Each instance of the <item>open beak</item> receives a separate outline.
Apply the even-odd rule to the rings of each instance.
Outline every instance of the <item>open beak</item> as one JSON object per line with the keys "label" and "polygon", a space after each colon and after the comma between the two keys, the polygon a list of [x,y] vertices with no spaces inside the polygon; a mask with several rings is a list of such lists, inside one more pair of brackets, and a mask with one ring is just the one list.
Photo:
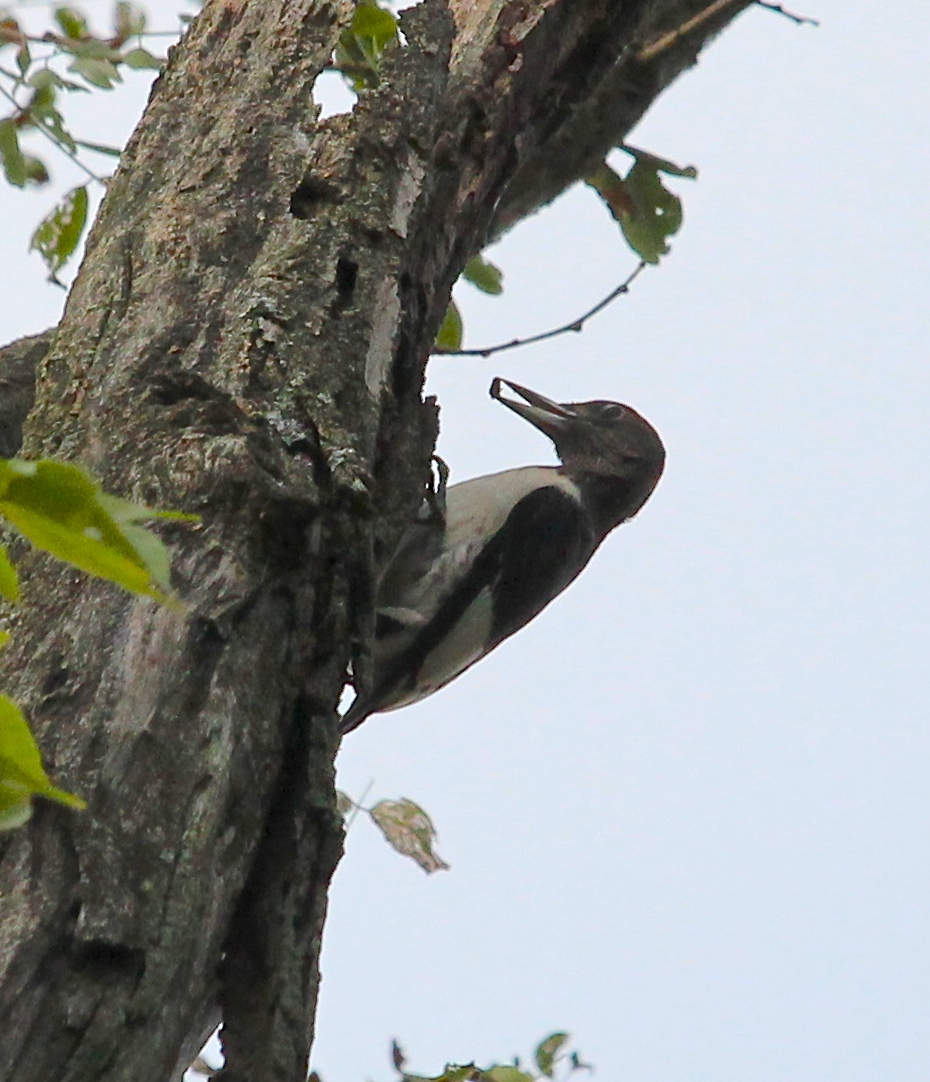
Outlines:
{"label": "open beak", "polygon": [[[565,406],[512,382],[495,377],[492,382],[489,393],[493,398],[518,414],[553,440],[576,420],[575,413]],[[502,384],[525,401],[521,402],[504,397],[502,390]]]}

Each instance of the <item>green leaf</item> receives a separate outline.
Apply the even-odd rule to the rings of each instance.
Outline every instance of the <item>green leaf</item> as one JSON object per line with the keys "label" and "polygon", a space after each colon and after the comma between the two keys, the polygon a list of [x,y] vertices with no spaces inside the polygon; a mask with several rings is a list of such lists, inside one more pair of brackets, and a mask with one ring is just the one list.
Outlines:
{"label": "green leaf", "polygon": [[76,142],[64,126],[64,121],[62,116],[55,106],[57,88],[57,84],[46,82],[41,85],[37,85],[27,110],[28,115],[33,122],[46,129],[56,141],[63,145],[72,153],[76,150]]}
{"label": "green leaf", "polygon": [[138,48],[130,51],[123,55],[122,60],[131,68],[139,70],[161,70],[164,65],[165,61],[155,56],[143,48]]}
{"label": "green leaf", "polygon": [[23,40],[16,54],[16,61],[21,77],[25,78],[31,64],[31,56],[29,48],[28,41]]}
{"label": "green leaf", "polygon": [[113,85],[122,81],[122,77],[114,63],[109,59],[82,55],[76,57],[68,69],[80,75],[88,82],[102,89],[112,89]]}
{"label": "green leaf", "polygon": [[465,1082],[465,1080],[471,1078],[475,1072],[475,1067],[473,1063],[468,1065],[447,1065],[447,1066],[442,1076],[443,1082]]}
{"label": "green leaf", "polygon": [[448,307],[436,338],[436,347],[441,350],[452,351],[460,349],[462,345],[463,331],[463,323],[457,306],[451,298]]}
{"label": "green leaf", "polygon": [[637,209],[636,214],[628,219],[621,219],[621,227],[629,245],[648,263],[658,263],[661,255],[667,254],[669,250],[667,239],[679,231],[683,220],[681,200],[663,186],[657,169],[638,160],[626,178],[625,185]]}
{"label": "green leaf", "polygon": [[19,599],[19,587],[18,576],[14,566],[10,560],[5,546],[0,545],[0,594],[9,601],[16,603]]}
{"label": "green leaf", "polygon": [[65,35],[72,39],[81,39],[89,34],[86,20],[75,8],[61,7],[54,12],[54,18]]}
{"label": "green leaf", "polygon": [[121,523],[121,533],[130,544],[147,572],[150,579],[166,596],[171,590],[170,554],[163,541],[154,533],[140,526],[129,523]]}
{"label": "green leaf", "polygon": [[146,24],[146,13],[125,0],[119,0],[115,9],[115,28],[117,37],[124,41],[132,37],[139,36],[144,32]]}
{"label": "green leaf", "polygon": [[355,802],[343,790],[336,790],[336,797],[337,812],[343,819],[347,818],[355,808]]}
{"label": "green leaf", "polygon": [[555,1032],[542,1040],[535,1050],[535,1061],[541,1073],[548,1078],[553,1078],[554,1068],[560,1051],[569,1038],[569,1034],[562,1032]]}
{"label": "green leaf", "polygon": [[495,1065],[484,1072],[492,1082],[535,1082],[534,1076],[519,1069],[518,1067],[510,1065]]}
{"label": "green leaf", "polygon": [[449,865],[436,854],[433,846],[436,835],[435,829],[427,813],[413,801],[403,798],[396,801],[382,800],[367,812],[384,835],[389,844],[398,852],[411,858],[427,873],[448,869]]}
{"label": "green leaf", "polygon": [[49,460],[31,463],[13,459],[0,461],[0,514],[37,547],[90,573],[114,582],[133,592],[164,602],[172,601],[168,553],[163,542],[155,535],[134,524],[142,517],[159,517],[158,513],[106,495],[84,471],[75,465]]}
{"label": "green leaf", "polygon": [[627,193],[623,178],[605,162],[597,171],[585,179],[585,183],[596,191],[605,203],[615,219],[619,221],[625,216],[632,216],[637,212],[631,196]]}
{"label": "green leaf", "polygon": [[85,802],[78,797],[53,785],[45,772],[38,747],[26,721],[18,706],[5,695],[0,694],[0,829],[11,829],[24,823],[31,813],[31,796],[36,794],[81,810],[86,807]]}
{"label": "green leaf", "polygon": [[[85,93],[91,93],[86,86],[72,81],[66,80],[51,68],[41,68],[28,79],[29,85],[39,89],[53,87],[72,91],[76,90]],[[35,105],[31,103],[29,111],[34,111]]]}
{"label": "green leaf", "polygon": [[87,221],[88,201],[87,188],[82,186],[68,193],[57,207],[40,223],[30,242],[30,250],[37,250],[44,260],[53,279],[57,273],[74,253],[79,243]]}
{"label": "green leaf", "polygon": [[356,8],[351,25],[351,31],[356,37],[371,43],[380,52],[389,44],[397,40],[398,36],[397,32],[398,22],[397,18],[391,11],[378,7],[374,0],[362,1]]}
{"label": "green leaf", "polygon": [[692,166],[683,169],[664,159],[625,147],[636,159],[626,177],[622,177],[606,163],[586,179],[586,183],[597,191],[620,226],[627,243],[645,262],[654,264],[669,251],[668,239],[679,231],[683,218],[681,200],[664,186],[659,174],[663,172],[681,176],[697,176]]}
{"label": "green leaf", "polygon": [[0,121],[0,159],[3,165],[4,172],[9,183],[20,188],[25,186],[27,175],[26,164],[19,144],[17,128],[13,120],[9,118]]}
{"label": "green leaf", "polygon": [[497,266],[490,262],[484,260],[479,256],[470,260],[466,265],[463,271],[463,277],[483,292],[493,295],[499,295],[503,292],[502,272]]}
{"label": "green leaf", "polygon": [[27,181],[38,186],[48,183],[50,178],[48,170],[44,162],[40,159],[30,155],[24,155],[24,162],[26,171]]}
{"label": "green leaf", "polygon": [[42,765],[40,752],[26,720],[18,706],[6,695],[0,693],[0,770],[4,779],[15,776],[17,781],[37,791],[50,783]]}
{"label": "green leaf", "polygon": [[[515,1058],[511,1063],[495,1064],[479,1068],[474,1062],[466,1064],[446,1064],[442,1073],[435,1076],[416,1075],[405,1071],[406,1057],[395,1040],[392,1047],[392,1063],[401,1076],[401,1082],[541,1082],[536,1075],[523,1069],[519,1058]],[[542,1040],[536,1050],[537,1065],[545,1077],[553,1078],[552,1068],[562,1058],[559,1053],[568,1039],[568,1035],[562,1032],[555,1032]],[[570,1060],[573,1069],[592,1069],[589,1064],[582,1063],[576,1053],[571,1053]]]}
{"label": "green leaf", "polygon": [[395,1060],[395,1065],[402,1075],[402,1082],[467,1082],[485,1082],[488,1076],[473,1063],[469,1064],[446,1064],[444,1071],[436,1076],[427,1076],[412,1074],[402,1070],[403,1063],[398,1066]]}
{"label": "green leaf", "polygon": [[79,41],[69,41],[61,45],[62,49],[74,56],[79,57],[117,61],[120,57],[120,51],[114,48],[111,41],[90,37]]}
{"label": "green leaf", "polygon": [[201,520],[199,515],[175,511],[156,510],[106,493],[101,493],[101,498],[110,514],[121,523],[134,523],[156,519],[164,521],[176,521],[197,523]]}
{"label": "green leaf", "polygon": [[25,786],[13,780],[8,780],[4,777],[0,763],[0,831],[7,831],[18,828],[26,823],[32,814],[31,791]]}
{"label": "green leaf", "polygon": [[374,0],[358,0],[351,23],[341,34],[335,51],[334,64],[357,91],[378,85],[378,71],[381,54],[388,45],[399,40],[397,17],[390,11],[379,7]]}

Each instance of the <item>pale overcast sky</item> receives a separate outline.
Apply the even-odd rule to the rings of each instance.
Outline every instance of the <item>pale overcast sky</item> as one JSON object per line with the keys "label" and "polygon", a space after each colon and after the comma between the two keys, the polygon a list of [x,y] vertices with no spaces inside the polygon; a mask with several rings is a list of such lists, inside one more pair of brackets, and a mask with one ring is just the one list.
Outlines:
{"label": "pale overcast sky", "polygon": [[[441,449],[456,479],[553,458],[547,440],[486,396],[492,375],[506,376],[557,399],[618,398],[653,421],[668,445],[668,471],[642,514],[612,535],[578,582],[527,629],[449,688],[413,708],[373,718],[347,740],[339,762],[339,784],[353,795],[413,797],[433,814],[450,871],[428,877],[389,850],[366,821],[354,825],[332,894],[314,1064],[327,1082],[389,1080],[388,1041],[398,1038],[416,1072],[437,1073],[447,1059],[484,1061],[525,1053],[550,1030],[568,1028],[602,1079],[634,1082],[926,1082],[930,1057],[930,734],[927,722],[928,545],[930,216],[927,210],[930,7],[903,0],[856,4],[812,0],[800,10],[823,21],[818,30],[751,8],[665,96],[629,141],[701,170],[699,180],[674,182],[685,201],[685,225],[668,259],[580,334],[485,360],[435,359],[428,387],[443,403]],[[492,253],[507,275],[501,300],[459,288],[470,345],[498,341],[572,319],[624,277],[635,263],[596,197],[580,189],[519,228]],[[53,322],[62,299],[22,248],[49,195],[2,192],[5,222],[0,277],[5,340]]]}

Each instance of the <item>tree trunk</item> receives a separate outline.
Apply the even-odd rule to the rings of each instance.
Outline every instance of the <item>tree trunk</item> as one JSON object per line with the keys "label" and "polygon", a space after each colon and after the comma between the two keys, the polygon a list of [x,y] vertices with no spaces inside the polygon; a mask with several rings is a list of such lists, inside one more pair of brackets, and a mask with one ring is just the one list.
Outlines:
{"label": "tree trunk", "polygon": [[[55,780],[87,797],[86,814],[40,804],[29,826],[0,840],[0,1078],[23,1082],[162,1081],[194,1047],[220,1005],[229,1078],[299,1082],[306,1072],[318,982],[317,966],[328,884],[341,850],[342,826],[334,805],[335,708],[354,649],[369,636],[373,567],[424,493],[437,423],[435,403],[420,401],[424,367],[455,277],[485,242],[592,169],[721,27],[749,3],[688,0],[426,0],[403,17],[404,45],[383,57],[380,87],[363,93],[353,113],[316,121],[312,87],[353,10],[349,0],[209,0],[161,77],[107,195],[53,345],[42,362],[24,453],[82,460],[111,491],[157,506],[195,512],[200,524],[163,524],[186,612],[159,607],[34,554],[21,554],[26,597],[3,661],[2,685],[26,707]],[[13,427],[30,406],[26,368],[41,357],[50,339],[2,351],[9,378],[0,421]]]}

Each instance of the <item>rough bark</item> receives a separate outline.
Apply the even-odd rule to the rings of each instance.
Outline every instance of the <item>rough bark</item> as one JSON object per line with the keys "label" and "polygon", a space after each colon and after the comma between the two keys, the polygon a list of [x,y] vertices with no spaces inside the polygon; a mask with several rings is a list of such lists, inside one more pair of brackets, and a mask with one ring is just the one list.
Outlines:
{"label": "rough bark", "polygon": [[36,370],[48,352],[54,339],[54,330],[49,330],[14,342],[0,350],[0,457],[14,457],[21,446],[25,420],[34,403]]}
{"label": "rough bark", "polygon": [[229,1079],[302,1080],[312,1036],[327,885],[340,853],[341,827],[334,805],[335,708],[354,647],[368,632],[373,561],[423,495],[436,428],[436,407],[420,398],[425,363],[455,276],[491,234],[548,200],[623,136],[657,94],[749,0],[723,5],[684,33],[673,33],[708,6],[695,0],[427,1],[403,16],[404,45],[385,57],[379,89],[363,94],[352,114],[316,121],[312,87],[352,9],[349,0],[209,0],[160,79],[103,206],[57,335],[0,354],[18,392],[6,395],[0,422],[12,432],[29,405],[29,366],[41,358],[36,404],[27,426],[26,453],[81,459],[113,491],[156,505],[199,513],[201,525],[165,525],[185,613],[160,608],[28,553],[23,556],[26,600],[3,662],[2,684],[26,706],[55,779],[89,799],[87,814],[42,805],[27,828],[0,841],[0,1079],[83,1082],[163,1080],[199,1038],[217,1002],[223,1011]]}

